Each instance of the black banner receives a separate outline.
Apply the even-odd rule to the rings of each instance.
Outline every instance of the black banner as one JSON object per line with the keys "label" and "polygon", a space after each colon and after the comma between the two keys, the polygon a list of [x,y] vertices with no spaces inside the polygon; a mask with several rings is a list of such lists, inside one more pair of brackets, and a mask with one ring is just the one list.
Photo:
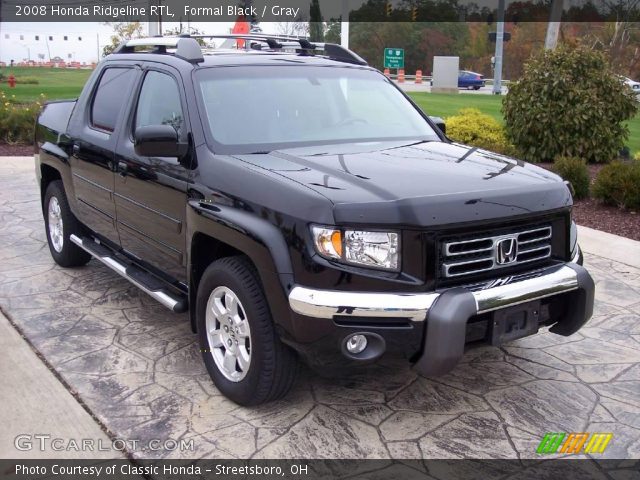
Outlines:
{"label": "black banner", "polygon": [[145,478],[173,480],[228,478],[247,479],[325,479],[412,480],[416,479],[449,480],[486,480],[495,478],[540,480],[565,478],[573,480],[602,479],[635,479],[640,471],[640,460],[545,459],[541,459],[523,460],[296,460],[211,460],[203,459],[194,461],[174,460],[0,460],[0,476],[12,479],[88,479],[115,480]]}
{"label": "black banner", "polygon": [[[164,22],[233,22],[242,17],[259,22],[314,22],[340,20],[347,11],[350,22],[492,22],[496,18],[499,0],[214,0],[46,0],[0,0],[0,22],[115,22],[160,20]],[[598,0],[564,0],[561,20],[571,22],[640,21],[640,6],[636,0],[621,0],[613,2]],[[550,17],[552,0],[505,0],[505,22],[548,22]]]}

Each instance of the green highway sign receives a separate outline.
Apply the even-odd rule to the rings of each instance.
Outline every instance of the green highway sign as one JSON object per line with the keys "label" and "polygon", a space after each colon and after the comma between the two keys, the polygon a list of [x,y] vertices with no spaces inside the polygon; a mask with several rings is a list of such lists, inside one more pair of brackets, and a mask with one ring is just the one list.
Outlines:
{"label": "green highway sign", "polygon": [[404,69],[404,49],[398,48],[385,48],[384,53],[384,68],[397,69]]}

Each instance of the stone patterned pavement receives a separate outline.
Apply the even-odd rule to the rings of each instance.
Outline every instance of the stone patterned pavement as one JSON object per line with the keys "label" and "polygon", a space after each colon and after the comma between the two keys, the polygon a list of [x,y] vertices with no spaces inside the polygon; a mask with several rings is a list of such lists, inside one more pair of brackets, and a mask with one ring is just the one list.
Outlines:
{"label": "stone patterned pavement", "polygon": [[640,270],[588,254],[585,260],[597,283],[595,316],[585,329],[568,338],[545,333],[508,344],[502,348],[488,347],[470,351],[455,371],[433,382],[416,376],[405,363],[387,362],[343,379],[323,379],[304,369],[288,398],[254,409],[241,408],[222,397],[208,378],[186,315],[174,315],[94,260],[82,268],[65,270],[55,266],[47,249],[32,160],[0,162],[0,306],[115,438],[150,438],[195,439],[193,452],[137,452],[140,457],[239,458],[536,458],[535,449],[545,431],[606,431],[615,434],[604,458],[640,458]]}

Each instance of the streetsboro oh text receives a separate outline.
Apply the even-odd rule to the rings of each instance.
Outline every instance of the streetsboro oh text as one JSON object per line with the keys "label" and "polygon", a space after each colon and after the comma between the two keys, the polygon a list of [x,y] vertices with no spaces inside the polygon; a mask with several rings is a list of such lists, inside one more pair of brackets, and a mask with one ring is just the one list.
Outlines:
{"label": "streetsboro oh text", "polygon": [[[122,464],[81,466],[54,464],[50,467],[44,466],[15,465],[15,475],[52,475],[93,476],[98,477],[102,475],[143,475],[148,476],[161,475],[202,475],[203,471],[217,475],[269,475],[284,476],[284,469],[280,466],[269,466],[253,465],[231,466],[218,464],[209,466],[205,468],[193,465],[175,466],[170,464],[158,465],[135,465],[126,463]],[[308,475],[308,467],[303,464],[292,464],[289,468],[291,475]]]}

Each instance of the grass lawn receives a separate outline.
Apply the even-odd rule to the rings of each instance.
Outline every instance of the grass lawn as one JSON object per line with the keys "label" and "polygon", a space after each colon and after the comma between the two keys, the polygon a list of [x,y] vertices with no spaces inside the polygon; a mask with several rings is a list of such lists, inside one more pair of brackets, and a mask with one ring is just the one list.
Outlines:
{"label": "grass lawn", "polygon": [[40,94],[44,93],[48,100],[75,98],[79,95],[92,70],[88,69],[68,69],[52,68],[9,67],[0,69],[0,72],[7,77],[13,72],[19,83],[20,77],[38,78],[38,84],[22,84],[18,83],[15,88],[9,88],[5,79],[0,85],[0,91],[2,91],[8,96],[15,95],[15,100],[19,102],[28,102],[37,100]]}
{"label": "grass lawn", "polygon": [[[80,94],[83,86],[91,73],[89,69],[67,69],[45,68],[13,67],[0,70],[6,77],[12,72],[17,78],[24,77],[34,77],[38,79],[39,83],[35,85],[29,84],[18,85],[14,88],[9,88],[6,81],[0,84],[0,91],[4,91],[8,95],[15,95],[15,100],[19,102],[26,102],[35,101],[43,92],[48,100],[75,98]],[[501,105],[502,97],[493,95],[471,94],[434,94],[423,92],[411,92],[410,95],[424,111],[431,115],[440,116],[445,118],[455,114],[461,109],[467,107],[476,108],[502,122]],[[632,152],[640,152],[640,114],[628,122],[630,134],[627,144]]]}
{"label": "grass lawn", "polygon": [[[456,114],[460,109],[467,108],[476,108],[502,122],[501,105],[502,96],[475,94],[434,94],[423,92],[410,92],[409,94],[418,105],[426,112],[430,115],[439,116],[445,118]],[[632,152],[640,152],[640,114],[628,122],[630,135],[627,141],[627,145]]]}

